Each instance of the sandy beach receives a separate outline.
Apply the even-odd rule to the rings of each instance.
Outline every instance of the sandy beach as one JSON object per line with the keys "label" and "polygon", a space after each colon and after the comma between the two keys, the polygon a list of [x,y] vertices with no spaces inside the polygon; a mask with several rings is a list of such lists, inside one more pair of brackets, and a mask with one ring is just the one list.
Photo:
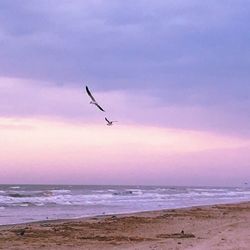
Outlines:
{"label": "sandy beach", "polygon": [[207,206],[179,209],[166,210],[119,215],[96,216],[91,218],[72,220],[49,221],[21,224],[13,226],[1,226],[0,231],[0,249],[108,249],[195,249],[199,250],[206,249],[230,249],[234,250],[239,249],[250,249],[250,202],[245,203]]}

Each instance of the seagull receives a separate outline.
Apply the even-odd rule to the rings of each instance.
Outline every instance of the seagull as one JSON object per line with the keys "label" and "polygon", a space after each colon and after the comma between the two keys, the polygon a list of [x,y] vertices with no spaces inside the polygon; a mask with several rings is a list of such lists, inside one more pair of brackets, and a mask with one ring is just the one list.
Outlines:
{"label": "seagull", "polygon": [[91,100],[90,104],[93,104],[97,106],[101,111],[105,112],[105,110],[100,106],[92,95],[87,86],[86,87],[86,91],[89,96],[90,97],[92,101]]}
{"label": "seagull", "polygon": [[117,121],[109,121],[105,116],[105,120],[107,121],[107,126],[112,126],[114,122],[119,122]]}

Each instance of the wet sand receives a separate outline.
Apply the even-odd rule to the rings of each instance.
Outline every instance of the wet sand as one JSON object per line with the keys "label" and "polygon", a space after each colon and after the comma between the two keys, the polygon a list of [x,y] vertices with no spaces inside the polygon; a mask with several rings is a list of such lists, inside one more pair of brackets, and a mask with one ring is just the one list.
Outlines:
{"label": "wet sand", "polygon": [[103,216],[98,216],[85,219],[37,222],[11,226],[0,226],[0,249],[14,249],[18,250],[35,249],[63,249],[136,249],[194,249],[199,250],[206,249],[221,250],[226,249],[239,250],[243,249],[250,250],[250,202],[237,204],[218,205],[198,207],[147,212],[136,213],[127,215]]}

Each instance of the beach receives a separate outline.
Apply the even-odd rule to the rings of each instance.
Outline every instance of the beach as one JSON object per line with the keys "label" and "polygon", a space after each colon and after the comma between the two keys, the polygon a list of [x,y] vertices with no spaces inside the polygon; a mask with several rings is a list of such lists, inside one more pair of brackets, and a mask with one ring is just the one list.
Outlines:
{"label": "beach", "polygon": [[199,250],[206,249],[230,249],[234,250],[239,249],[249,249],[250,245],[250,202],[245,202],[241,203],[213,205],[176,209],[163,210],[128,214],[95,216],[93,217],[80,219],[44,221],[30,223],[11,225],[0,226],[0,249],[85,249],[195,249]]}

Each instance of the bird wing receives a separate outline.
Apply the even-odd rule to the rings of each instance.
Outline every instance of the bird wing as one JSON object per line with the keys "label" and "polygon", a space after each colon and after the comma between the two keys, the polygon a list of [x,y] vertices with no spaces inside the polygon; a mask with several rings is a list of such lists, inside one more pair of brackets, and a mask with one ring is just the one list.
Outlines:
{"label": "bird wing", "polygon": [[102,111],[105,112],[105,111],[99,104],[95,102],[94,104]]}
{"label": "bird wing", "polygon": [[88,95],[89,95],[92,100],[92,101],[96,102],[95,98],[93,97],[87,86],[86,87],[86,91]]}
{"label": "bird wing", "polygon": [[109,123],[111,122],[105,117],[105,120]]}

